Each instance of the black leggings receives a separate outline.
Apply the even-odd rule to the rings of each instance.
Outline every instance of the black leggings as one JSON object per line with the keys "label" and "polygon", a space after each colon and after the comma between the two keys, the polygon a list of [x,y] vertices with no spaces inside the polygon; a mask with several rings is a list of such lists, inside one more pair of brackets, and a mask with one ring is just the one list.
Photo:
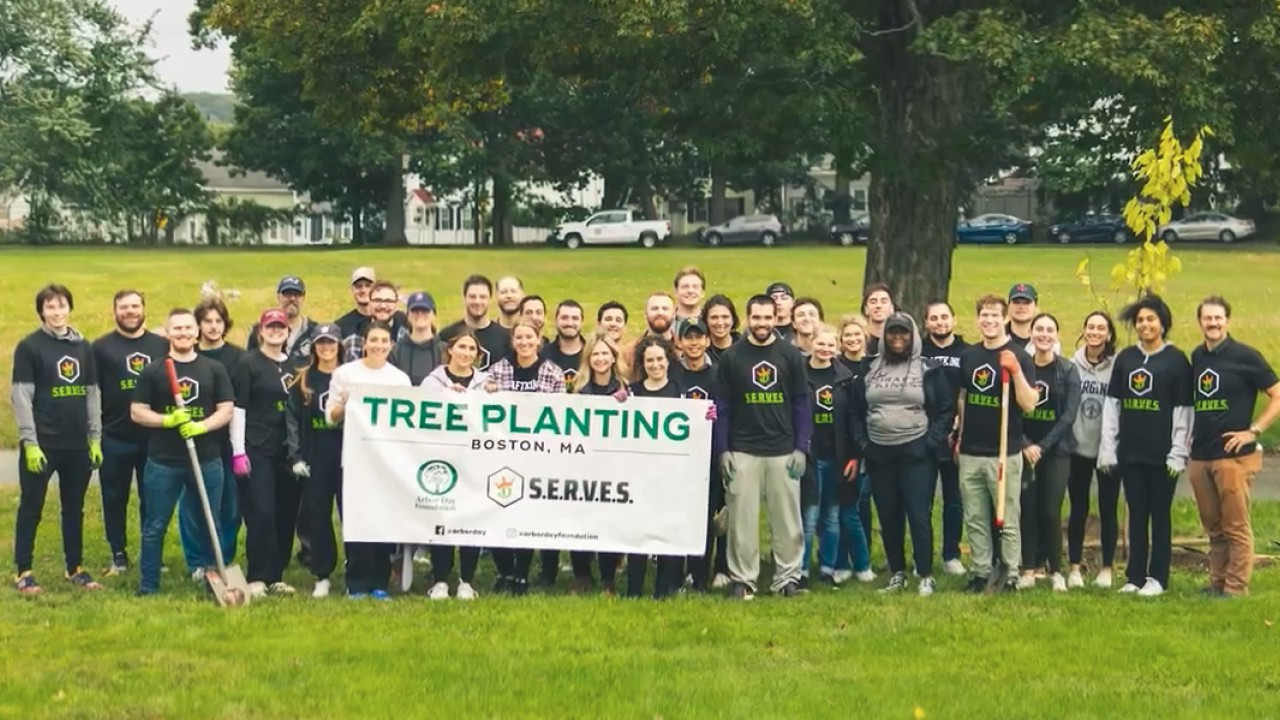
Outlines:
{"label": "black leggings", "polygon": [[1129,557],[1127,567],[1127,582],[1141,587],[1147,578],[1157,579],[1166,590],[1169,586],[1169,572],[1171,560],[1171,507],[1177,479],[1170,478],[1164,466],[1127,464],[1119,466],[1130,514],[1128,529],[1129,545]]}
{"label": "black leggings", "polygon": [[528,581],[530,571],[535,551],[531,549],[494,548],[492,552],[495,566],[499,577],[516,580]]}
{"label": "black leggings", "polygon": [[248,562],[247,579],[251,582],[262,582],[269,585],[282,580],[283,571],[291,557],[300,500],[299,484],[284,457],[268,457],[256,454],[249,454],[250,476],[237,482],[246,529],[246,551]]}
{"label": "black leggings", "polygon": [[43,513],[49,482],[54,474],[58,474],[58,486],[61,505],[61,528],[66,572],[71,575],[83,564],[83,504],[91,473],[87,449],[75,450],[44,449],[47,461],[44,471],[36,475],[27,470],[21,446],[18,453],[20,491],[14,542],[15,563],[19,574],[31,570],[37,532]]}
{"label": "black leggings", "polygon": [[[1072,455],[1070,459],[1068,490],[1070,505],[1068,525],[1068,556],[1070,564],[1079,565],[1082,561],[1083,543],[1090,506],[1090,490],[1097,462],[1095,458]],[[1098,470],[1098,499],[1100,524],[1102,567],[1112,568],[1118,537],[1118,525],[1117,512],[1121,483],[1118,473],[1109,474]]]}
{"label": "black leggings", "polygon": [[[433,545],[430,548],[433,581],[437,583],[446,582],[453,568],[455,547],[451,546]],[[479,559],[480,548],[463,546],[457,548],[460,559],[459,578],[461,582],[469,584],[473,582]]]}
{"label": "black leggings", "polygon": [[304,479],[304,507],[312,535],[311,544],[310,570],[315,578],[326,579],[335,571],[337,560],[337,548],[333,522],[333,513],[336,502],[339,518],[342,513],[341,497],[343,476],[340,461],[331,462],[314,460],[311,466],[311,477]]}
{"label": "black leggings", "polygon": [[1061,573],[1062,555],[1062,503],[1068,481],[1069,458],[1065,456],[1050,456],[1046,455],[1034,466],[1024,460],[1022,477],[1020,526],[1023,569],[1030,570],[1038,567],[1041,559],[1046,559],[1051,573]]}
{"label": "black leggings", "polygon": [[[685,559],[683,556],[670,556],[660,555],[657,559],[654,588],[654,597],[659,599],[671,596],[677,592],[682,584]],[[625,597],[632,598],[642,597],[647,570],[649,556],[641,554],[627,554],[627,585]]]}

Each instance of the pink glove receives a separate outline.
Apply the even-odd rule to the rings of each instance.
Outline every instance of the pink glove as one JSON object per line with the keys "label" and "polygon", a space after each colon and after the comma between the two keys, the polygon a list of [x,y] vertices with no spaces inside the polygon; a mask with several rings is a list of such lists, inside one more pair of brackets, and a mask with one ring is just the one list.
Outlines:
{"label": "pink glove", "polygon": [[250,476],[250,464],[249,459],[246,454],[233,455],[232,462],[232,472],[237,477],[244,478]]}
{"label": "pink glove", "polygon": [[613,396],[617,401],[621,403],[626,401],[630,395],[628,389],[624,386],[613,394]]}
{"label": "pink glove", "polygon": [[708,406],[705,417],[706,421],[714,421],[718,418],[718,414],[717,409],[714,403]]}

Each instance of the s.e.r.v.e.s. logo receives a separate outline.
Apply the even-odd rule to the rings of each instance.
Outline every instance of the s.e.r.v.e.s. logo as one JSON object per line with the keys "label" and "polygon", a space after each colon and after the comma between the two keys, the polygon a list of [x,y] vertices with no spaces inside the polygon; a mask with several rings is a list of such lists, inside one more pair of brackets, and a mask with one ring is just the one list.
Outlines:
{"label": "s.e.r.v.e.s. logo", "polygon": [[508,507],[524,498],[525,482],[524,476],[508,467],[504,467],[490,474],[487,479],[487,496],[494,502],[503,508]]}
{"label": "s.e.r.v.e.s. logo", "polygon": [[766,361],[760,361],[752,369],[752,382],[758,387],[763,390],[769,390],[777,383],[777,370],[774,365]]}

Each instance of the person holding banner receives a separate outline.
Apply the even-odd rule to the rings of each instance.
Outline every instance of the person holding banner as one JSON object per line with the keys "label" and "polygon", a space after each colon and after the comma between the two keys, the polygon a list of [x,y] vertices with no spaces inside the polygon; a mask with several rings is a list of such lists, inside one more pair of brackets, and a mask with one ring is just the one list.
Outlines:
{"label": "person holding banner", "polygon": [[[582,364],[571,389],[581,395],[612,396],[622,402],[628,395],[628,389],[624,383],[623,358],[622,353],[609,328],[602,325],[584,347]],[[593,583],[590,568],[592,556],[596,556],[599,567],[602,592],[607,596],[614,596],[616,592],[616,573],[622,557],[618,553],[578,551],[572,551],[570,555],[574,578],[570,586],[570,593],[578,594],[589,590]]]}
{"label": "person holding banner", "polygon": [[[409,376],[387,361],[393,344],[391,324],[375,320],[365,327],[362,340],[364,357],[342,365],[333,373],[330,383],[328,406],[325,411],[327,422],[333,426],[343,421],[350,388],[357,385],[411,386]],[[347,555],[346,585],[348,597],[355,599],[369,597],[380,600],[390,599],[387,592],[390,576],[392,547],[383,543],[349,542],[345,544]],[[344,481],[353,474],[343,467]],[[359,473],[355,472],[355,477],[358,487]]]}
{"label": "person holding banner", "polygon": [[[629,384],[629,395],[640,397],[677,399],[684,397],[683,388],[669,376],[670,368],[677,365],[678,361],[674,347],[663,337],[648,335],[640,339],[636,349],[636,357],[640,362],[644,378]],[[654,590],[654,599],[663,599],[675,594],[680,588],[684,572],[684,556],[657,556]],[[648,562],[648,555],[631,553],[627,557],[627,587],[625,596],[629,598],[642,597]]]}
{"label": "person holding banner", "polygon": [[[726,516],[723,484],[720,480],[718,464],[713,456],[711,460],[706,541],[702,555],[692,555],[688,557],[689,572],[694,590],[705,592],[713,588],[724,588],[729,586],[727,551],[723,538]],[[708,329],[701,319],[694,318],[681,324],[679,332],[681,355],[680,381],[686,398],[715,401],[720,395],[717,378],[718,369],[709,355],[710,337]]]}
{"label": "person holding banner", "polygon": [[336,499],[341,514],[342,469],[341,465],[342,433],[327,422],[325,412],[330,396],[331,377],[338,365],[342,333],[338,325],[326,323],[314,326],[309,364],[300,369],[289,386],[287,420],[287,462],[293,473],[303,484],[303,509],[307,516],[311,532],[311,560],[309,566],[315,581],[312,597],[328,597],[330,590],[330,576],[336,567],[337,551],[332,518]]}
{"label": "person holding banner", "polygon": [[803,546],[799,480],[804,474],[813,428],[812,399],[801,354],[793,345],[780,339],[774,331],[777,312],[773,298],[760,294],[747,301],[748,334],[745,340],[734,345],[720,358],[718,379],[723,395],[717,402],[716,449],[727,449],[719,457],[727,494],[729,562],[733,598],[753,600],[759,573],[759,508],[762,493],[766,497],[775,566],[771,590],[785,598],[798,595]]}
{"label": "person holding banner", "polygon": [[[512,329],[512,355],[497,362],[491,368],[490,377],[484,385],[486,391],[564,393],[565,387],[563,371],[553,362],[540,356],[542,341],[539,322],[532,318],[521,316]],[[493,554],[499,575],[493,590],[498,593],[506,592],[519,596],[527,595],[528,579],[534,553],[532,549],[494,549]]]}
{"label": "person holding banner", "polygon": [[[460,328],[446,341],[445,356],[446,364],[437,367],[422,383],[421,387],[460,393],[481,390],[488,378],[488,373],[474,368],[480,352],[480,342],[475,332],[468,328]],[[455,547],[443,545],[431,545],[430,550],[433,583],[427,594],[428,598],[434,600],[446,600],[449,596],[448,577],[453,569]],[[480,555],[480,546],[462,546],[457,548],[460,561],[459,580],[455,596],[460,600],[474,600],[477,596],[473,583]]]}

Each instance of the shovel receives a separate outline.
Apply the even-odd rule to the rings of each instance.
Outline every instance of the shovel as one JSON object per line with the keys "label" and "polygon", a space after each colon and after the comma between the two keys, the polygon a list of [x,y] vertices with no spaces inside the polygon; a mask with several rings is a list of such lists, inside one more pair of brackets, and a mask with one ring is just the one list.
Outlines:
{"label": "shovel", "polygon": [[1006,474],[1008,443],[1008,412],[1010,396],[1010,376],[1008,371],[1001,369],[1001,391],[997,473],[994,526],[1002,532],[993,536],[992,543],[996,559],[991,579],[987,587],[987,592],[998,592],[1007,578],[1008,565],[1004,563],[1002,533],[1005,519],[1006,503],[1005,495],[1007,479]]}
{"label": "shovel", "polygon": [[[246,605],[251,601],[247,580],[239,566],[226,567],[224,561],[213,515],[206,490],[194,439],[186,438],[186,444],[215,559],[217,569],[207,569],[204,576],[219,605],[224,607]],[[176,367],[171,357],[164,360],[166,371],[176,405],[180,408],[185,407],[176,372]]]}

